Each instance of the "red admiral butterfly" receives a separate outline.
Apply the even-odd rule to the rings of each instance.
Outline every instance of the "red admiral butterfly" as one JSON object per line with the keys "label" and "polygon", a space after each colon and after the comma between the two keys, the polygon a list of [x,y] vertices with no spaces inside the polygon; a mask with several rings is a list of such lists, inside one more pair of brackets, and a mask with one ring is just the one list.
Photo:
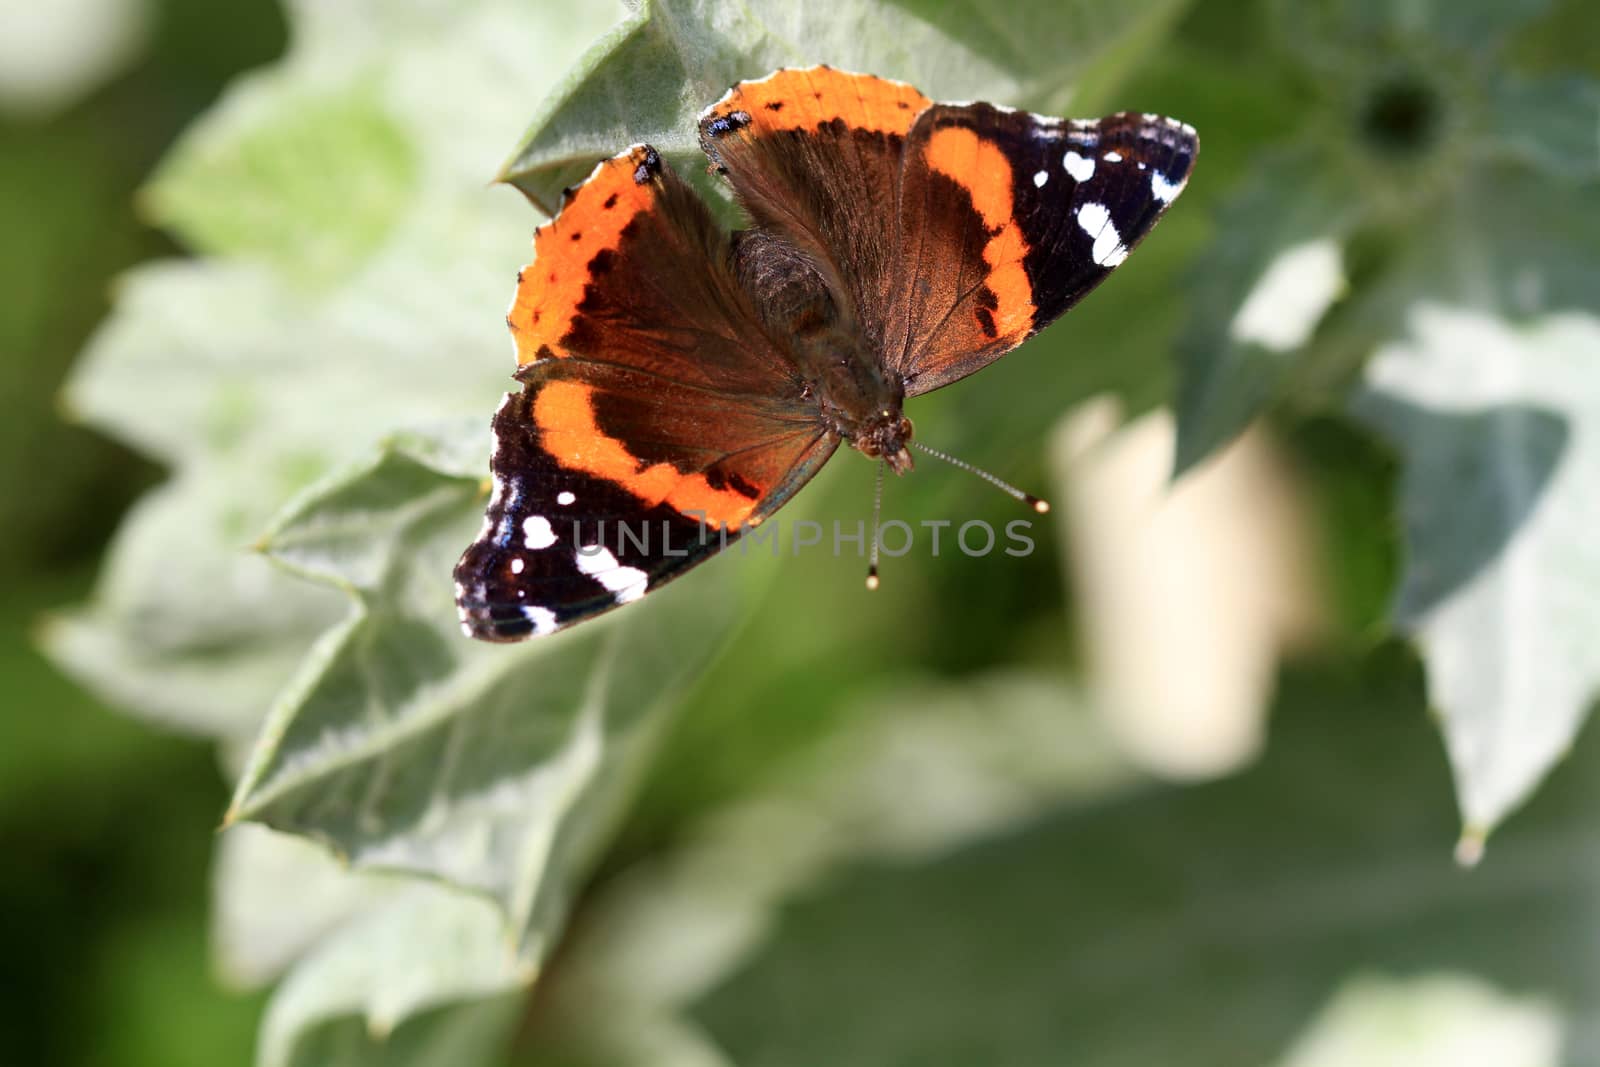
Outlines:
{"label": "red admiral butterfly", "polygon": [[521,273],[510,315],[523,391],[507,395],[494,418],[493,487],[482,532],[455,569],[463,631],[484,640],[511,641],[548,633],[629,602],[689,569],[784,505],[844,442],[902,474],[913,466],[903,401],[966,377],[1011,350],[1070,308],[1122,262],[1184,187],[1198,151],[1195,130],[1171,119],[1128,112],[1090,121],[1046,118],[990,104],[937,104],[904,83],[817,67],[740,83],[700,116],[700,144],[752,220],[751,228],[728,235],[652,147],[642,144],[600,164],[535,234],[535,261]]}

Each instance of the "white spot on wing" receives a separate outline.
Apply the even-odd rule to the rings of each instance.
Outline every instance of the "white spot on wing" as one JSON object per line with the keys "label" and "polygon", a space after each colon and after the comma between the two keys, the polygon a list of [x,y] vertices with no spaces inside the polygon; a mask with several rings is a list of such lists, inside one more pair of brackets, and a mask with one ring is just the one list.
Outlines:
{"label": "white spot on wing", "polygon": [[621,566],[610,550],[600,546],[591,546],[575,554],[575,563],[581,572],[597,581],[613,594],[618,605],[641,597],[646,591],[648,577],[645,572],[637,568]]}
{"label": "white spot on wing", "polygon": [[532,624],[534,635],[543,635],[554,631],[557,627],[557,620],[554,612],[547,608],[531,605],[524,605],[521,610],[524,618]]}
{"label": "white spot on wing", "polygon": [[1175,183],[1170,182],[1160,171],[1152,171],[1150,176],[1151,192],[1153,197],[1165,203],[1170,203],[1184,188],[1186,180]]}
{"label": "white spot on wing", "polygon": [[1114,150],[1103,153],[1102,157],[1105,161],[1114,163],[1123,161],[1123,155]]}
{"label": "white spot on wing", "polygon": [[1092,158],[1083,156],[1076,151],[1070,150],[1064,155],[1063,166],[1076,183],[1088,182],[1095,172],[1095,162]]}
{"label": "white spot on wing", "polygon": [[1033,182],[1037,188],[1041,188],[1048,182],[1048,172],[1045,170],[1038,170],[1033,177]]}
{"label": "white spot on wing", "polygon": [[557,539],[549,520],[542,516],[534,515],[527,518],[523,521],[524,541],[525,547],[535,550],[546,548],[555,543]]}
{"label": "white spot on wing", "polygon": [[1095,263],[1109,269],[1119,265],[1127,256],[1127,249],[1123,247],[1120,235],[1111,221],[1108,209],[1102,203],[1090,202],[1078,208],[1077,217],[1080,227],[1093,238],[1092,257]]}
{"label": "white spot on wing", "polygon": [[557,503],[562,506],[567,506],[572,504],[575,500],[575,494],[570,491],[563,491],[557,495]]}
{"label": "white spot on wing", "polygon": [[521,557],[516,557],[511,560],[510,569],[513,574],[521,574],[525,569],[526,563]]}

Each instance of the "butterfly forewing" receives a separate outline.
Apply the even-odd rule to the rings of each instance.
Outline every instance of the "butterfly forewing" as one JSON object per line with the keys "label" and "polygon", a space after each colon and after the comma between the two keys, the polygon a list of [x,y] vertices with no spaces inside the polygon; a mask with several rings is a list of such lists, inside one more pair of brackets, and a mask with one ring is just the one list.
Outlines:
{"label": "butterfly forewing", "polygon": [[598,364],[562,361],[539,365],[522,392],[507,395],[494,419],[493,485],[480,535],[456,567],[456,596],[465,633],[481,639],[507,641],[544,634],[628,603],[706,559],[787,499],[830,455],[836,445],[804,425],[777,432],[749,413],[723,412],[718,445],[707,445],[705,426],[694,413],[720,410],[708,394]]}
{"label": "butterfly forewing", "polygon": [[897,297],[884,358],[903,375],[908,396],[925,393],[976,372],[1056,319],[1109,275],[1148,232],[1187,181],[1199,145],[1192,127],[1159,116],[1124,113],[1089,121],[1053,119],[983,104],[932,106],[921,115],[907,138],[902,183],[900,278],[890,287]]}
{"label": "butterfly forewing", "polygon": [[883,336],[898,254],[896,219],[905,137],[930,100],[905,83],[821,67],[781,70],[757,81],[740,83],[700,117],[700,143],[717,170],[724,174],[755,226],[775,232],[807,254],[831,284],[842,311],[869,340]]}

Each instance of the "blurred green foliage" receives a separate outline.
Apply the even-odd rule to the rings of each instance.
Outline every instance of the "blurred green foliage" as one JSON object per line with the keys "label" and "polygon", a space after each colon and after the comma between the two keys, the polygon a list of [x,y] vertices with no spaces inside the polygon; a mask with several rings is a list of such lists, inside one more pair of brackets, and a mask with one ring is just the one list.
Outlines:
{"label": "blurred green foliage", "polygon": [[[1317,1038],[1398,1053],[1397,1014],[1436,1012],[1424,1036],[1517,1019],[1528,1064],[1591,1062],[1595,992],[1582,951],[1596,929],[1584,828],[1597,811],[1583,742],[1472,877],[1449,867],[1451,778],[1471,833],[1488,833],[1567,751],[1600,682],[1592,641],[1600,573],[1583,509],[1600,423],[1591,392],[1600,113],[1592,4],[1085,1],[1017,5],[861,0],[823,9],[651,0],[624,9],[518,0],[217,6],[165,0],[138,65],[51,121],[4,120],[0,324],[0,570],[7,587],[0,651],[12,710],[0,720],[1,904],[0,956],[17,977],[0,1022],[17,1062],[59,1064],[322,1064],[787,1063],[1332,1063]],[[487,413],[509,382],[500,312],[538,216],[508,190],[484,188],[496,166],[536,204],[623,144],[649,137],[693,173],[692,116],[735,78],[817,61],[906,78],[937,98],[979,97],[1053,112],[1164,111],[1197,125],[1205,146],[1191,189],[1128,269],[1026,350],[912,411],[929,441],[1029,485],[1046,479],[1042,441],[1074,402],[1110,392],[1133,414],[1174,403],[1184,467],[1265,414],[1304,488],[1324,575],[1331,641],[1281,674],[1271,741],[1257,766],[1223,782],[1178,787],[1146,781],[1104,731],[1080,686],[1068,569],[1050,547],[1005,567],[956,555],[891,562],[882,594],[863,598],[852,566],[826,557],[724,561],[606,621],[516,649],[462,647],[450,607],[449,568],[481,512]],[[1288,249],[1333,248],[1339,275],[1292,344],[1239,319]],[[889,487],[891,514],[1010,519],[1005,500],[936,470]],[[845,456],[792,505],[792,518],[864,515],[873,475]],[[39,633],[57,665],[124,710],[215,742],[217,753],[112,716],[29,647]],[[1570,591],[1507,613],[1556,579]]]}
{"label": "blurred green foliage", "polygon": [[160,476],[149,463],[90,429],[62,421],[57,394],[74,357],[108,309],[116,276],[141,259],[175,252],[172,242],[137,216],[132,195],[177,135],[244,69],[270,61],[282,51],[286,29],[277,7],[262,1],[220,7],[195,0],[153,3],[145,51],[136,64],[48,121],[10,113],[0,120],[1,283],[9,295],[0,305],[0,454],[0,676],[7,690],[0,722],[0,902],[9,917],[0,930],[8,993],[0,1007],[0,1028],[11,1063],[120,1066],[238,1063],[252,1041],[260,1002],[218,988],[209,965],[207,870],[223,793],[209,745],[154,733],[105,709],[46,662],[33,644],[42,614],[84,595],[99,554],[127,506]]}

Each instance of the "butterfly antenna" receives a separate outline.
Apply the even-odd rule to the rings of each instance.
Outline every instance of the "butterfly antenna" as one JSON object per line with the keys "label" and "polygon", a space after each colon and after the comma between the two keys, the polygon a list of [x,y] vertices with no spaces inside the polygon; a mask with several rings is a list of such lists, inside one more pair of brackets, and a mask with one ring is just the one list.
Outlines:
{"label": "butterfly antenna", "polygon": [[987,471],[920,442],[914,440],[908,443],[918,450],[977,476],[1019,501],[1024,503],[1040,514],[1048,513],[1051,509],[1049,503],[1041,498],[1025,492],[1015,487]]}
{"label": "butterfly antenna", "polygon": [[868,573],[866,579],[867,590],[876,590],[879,585],[878,569],[881,505],[883,491],[885,462],[881,460],[877,466],[876,483],[873,508],[872,533],[870,549]]}

